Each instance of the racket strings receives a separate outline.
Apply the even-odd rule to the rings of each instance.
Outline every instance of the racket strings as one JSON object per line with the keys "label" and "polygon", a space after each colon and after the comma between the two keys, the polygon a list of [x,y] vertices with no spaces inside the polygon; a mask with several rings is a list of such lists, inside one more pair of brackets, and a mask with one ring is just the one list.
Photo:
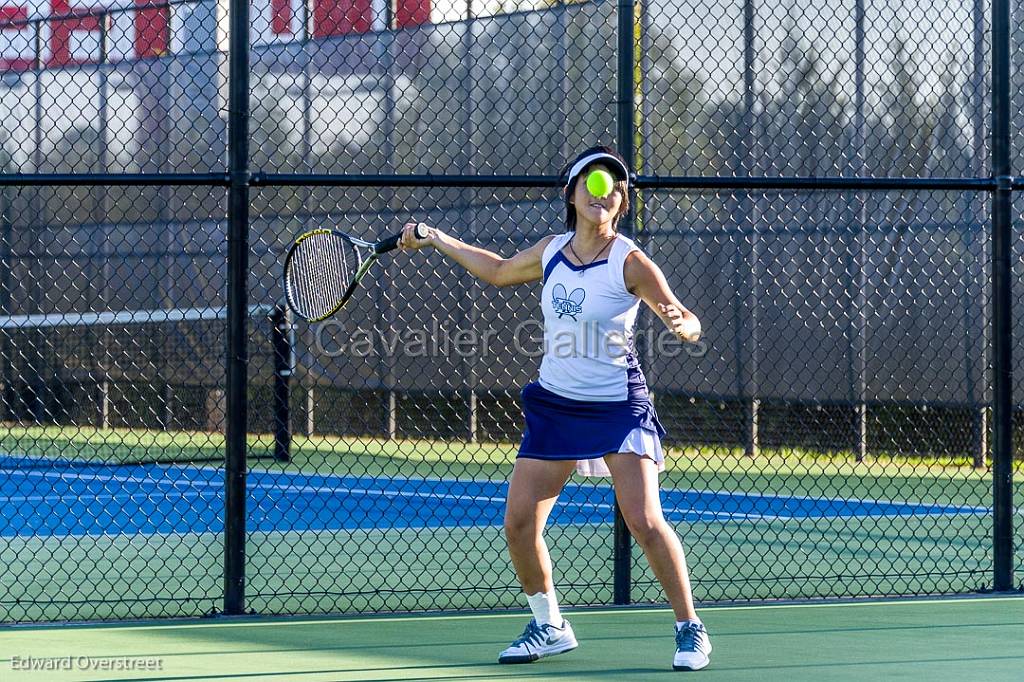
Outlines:
{"label": "racket strings", "polygon": [[286,274],[287,293],[292,309],[307,319],[314,320],[328,316],[341,304],[351,281],[352,274],[358,266],[358,254],[353,246],[345,239],[336,235],[326,233],[311,235],[297,245],[290,260]]}

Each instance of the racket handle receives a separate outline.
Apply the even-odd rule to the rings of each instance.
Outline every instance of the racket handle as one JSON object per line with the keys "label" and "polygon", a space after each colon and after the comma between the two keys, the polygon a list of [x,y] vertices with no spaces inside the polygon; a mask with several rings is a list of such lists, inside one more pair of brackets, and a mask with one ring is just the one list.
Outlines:
{"label": "racket handle", "polygon": [[[374,249],[375,253],[381,254],[396,249],[401,238],[401,234],[397,234],[382,240],[375,245]],[[417,223],[414,232],[415,236],[419,239],[425,239],[429,236],[428,227],[423,223]]]}

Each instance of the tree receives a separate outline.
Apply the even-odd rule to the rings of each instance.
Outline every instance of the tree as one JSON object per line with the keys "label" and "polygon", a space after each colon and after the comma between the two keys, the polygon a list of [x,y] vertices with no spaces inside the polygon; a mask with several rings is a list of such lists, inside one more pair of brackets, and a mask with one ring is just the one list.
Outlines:
{"label": "tree", "polygon": [[704,80],[680,61],[671,39],[653,24],[642,39],[646,69],[640,75],[642,121],[639,126],[643,137],[640,147],[646,157],[642,159],[644,173],[656,175],[703,175],[713,167],[714,163],[708,152],[713,146],[705,126],[709,121],[706,115],[709,99]]}

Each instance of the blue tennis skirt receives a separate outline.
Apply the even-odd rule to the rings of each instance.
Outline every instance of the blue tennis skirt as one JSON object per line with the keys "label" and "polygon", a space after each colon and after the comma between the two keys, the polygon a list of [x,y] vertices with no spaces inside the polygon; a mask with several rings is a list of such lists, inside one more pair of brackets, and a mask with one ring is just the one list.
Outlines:
{"label": "blue tennis skirt", "polygon": [[582,401],[562,397],[544,388],[536,381],[523,387],[521,399],[526,425],[517,457],[535,459],[558,460],[594,459],[617,452],[628,434],[637,428],[653,431],[662,439],[666,433],[659,420],[649,398],[614,401]]}

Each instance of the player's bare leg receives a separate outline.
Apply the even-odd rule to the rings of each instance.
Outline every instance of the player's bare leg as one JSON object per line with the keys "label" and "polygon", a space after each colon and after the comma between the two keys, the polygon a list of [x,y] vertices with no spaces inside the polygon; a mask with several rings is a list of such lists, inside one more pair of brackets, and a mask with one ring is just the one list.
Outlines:
{"label": "player's bare leg", "polygon": [[543,537],[543,529],[557,498],[574,467],[574,461],[557,462],[521,458],[516,461],[510,481],[505,513],[504,526],[509,552],[515,570],[526,595],[553,590],[552,571],[549,553]]}
{"label": "player's bare leg", "polygon": [[524,632],[499,657],[499,663],[525,663],[575,649],[577,644],[570,625],[560,616],[555,595],[550,557],[543,535],[543,529],[560,492],[574,467],[574,461],[550,461],[521,458],[516,461],[509,487],[504,524],[504,528],[512,563],[534,615]]}
{"label": "player's bare leg", "polygon": [[680,670],[697,670],[708,665],[711,645],[694,608],[684,551],[675,530],[665,520],[660,501],[657,466],[653,460],[630,453],[618,453],[604,457],[614,481],[616,497],[629,531],[643,550],[673,609],[677,623],[676,636],[677,646],[673,666]]}

